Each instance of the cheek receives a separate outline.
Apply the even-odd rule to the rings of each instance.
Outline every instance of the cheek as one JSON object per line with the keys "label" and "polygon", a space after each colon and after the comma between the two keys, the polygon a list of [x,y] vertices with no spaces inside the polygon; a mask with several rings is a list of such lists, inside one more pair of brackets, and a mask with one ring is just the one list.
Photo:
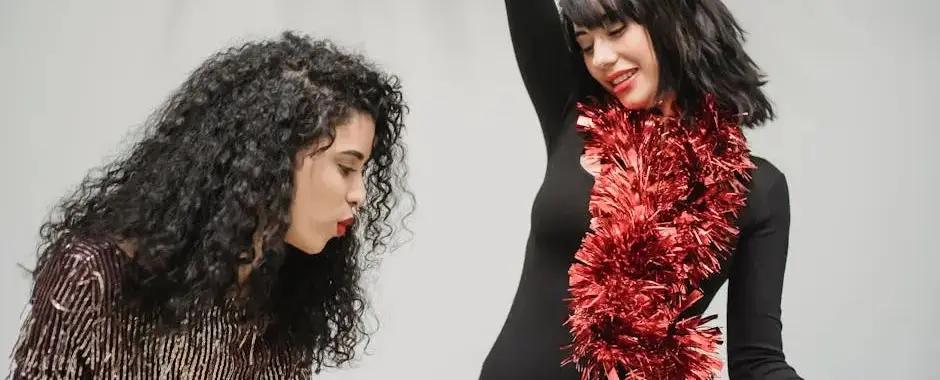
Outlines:
{"label": "cheek", "polygon": [[636,90],[633,94],[634,97],[652,97],[658,91],[659,77],[659,66],[653,49],[649,41],[643,34],[639,36],[634,36],[625,40],[622,53],[632,64],[640,68],[640,75],[636,84]]}
{"label": "cheek", "polygon": [[648,75],[658,76],[659,70],[659,66],[654,51],[648,48],[643,48],[643,55],[640,64],[641,66]]}
{"label": "cheek", "polygon": [[653,101],[659,91],[659,87],[660,77],[659,68],[655,61],[651,61],[644,70],[644,74],[642,78],[643,82],[643,97],[647,98],[646,101],[651,102]]}
{"label": "cheek", "polygon": [[297,183],[297,189],[296,202],[299,212],[305,215],[307,220],[322,221],[329,221],[341,216],[337,214],[346,202],[345,198],[346,182],[340,171],[329,164],[314,168],[305,174],[306,179]]}
{"label": "cheek", "polygon": [[659,71],[659,67],[654,49],[649,39],[645,35],[632,39],[630,43],[629,52],[630,55],[636,64],[641,67],[647,75],[658,76]]}
{"label": "cheek", "polygon": [[313,163],[309,163],[295,173],[295,185],[293,201],[291,206],[292,212],[292,221],[302,224],[310,221],[312,214],[315,214],[317,210],[317,199],[319,196],[317,193],[317,172]]}
{"label": "cheek", "polygon": [[614,45],[620,58],[644,69],[648,69],[650,65],[655,63],[655,54],[653,48],[651,39],[644,28],[638,25],[631,25],[626,33],[622,35],[615,41]]}
{"label": "cheek", "polygon": [[318,210],[319,208],[316,201],[316,197],[304,191],[304,188],[298,188],[298,192],[293,201],[291,218],[293,222],[302,225],[317,221],[316,215],[322,213],[322,210]]}

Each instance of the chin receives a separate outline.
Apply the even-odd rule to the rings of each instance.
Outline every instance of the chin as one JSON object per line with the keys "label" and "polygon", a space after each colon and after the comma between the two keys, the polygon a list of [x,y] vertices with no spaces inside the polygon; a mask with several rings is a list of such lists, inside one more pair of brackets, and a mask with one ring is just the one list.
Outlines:
{"label": "chin", "polygon": [[644,96],[637,96],[634,94],[625,94],[617,97],[621,104],[628,109],[635,110],[639,110],[651,108],[653,104],[652,97],[643,95]]}
{"label": "chin", "polygon": [[638,102],[626,97],[618,97],[618,99],[623,106],[628,109],[633,110],[637,110],[646,108],[642,102]]}
{"label": "chin", "polygon": [[303,250],[305,254],[312,255],[317,255],[321,253],[325,247],[325,241],[324,243],[317,245],[311,245],[310,248]]}

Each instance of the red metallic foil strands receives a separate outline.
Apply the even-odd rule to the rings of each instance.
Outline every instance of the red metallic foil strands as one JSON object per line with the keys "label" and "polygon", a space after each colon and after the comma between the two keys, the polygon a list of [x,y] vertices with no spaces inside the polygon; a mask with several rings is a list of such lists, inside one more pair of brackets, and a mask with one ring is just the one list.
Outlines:
{"label": "red metallic foil strands", "polygon": [[572,334],[571,355],[563,364],[574,363],[582,375],[582,380],[607,379],[652,380],[708,380],[714,378],[723,365],[717,352],[722,339],[720,329],[706,326],[715,316],[677,319],[702,296],[698,287],[702,280],[718,271],[722,260],[734,246],[737,236],[736,217],[745,204],[749,171],[753,166],[741,128],[730,118],[720,118],[711,98],[707,98],[704,105],[692,121],[679,121],[637,111],[629,111],[618,104],[580,105],[579,129],[585,135],[585,155],[600,162],[589,206],[591,226],[575,256],[576,262],[570,269],[570,317],[566,323]]}

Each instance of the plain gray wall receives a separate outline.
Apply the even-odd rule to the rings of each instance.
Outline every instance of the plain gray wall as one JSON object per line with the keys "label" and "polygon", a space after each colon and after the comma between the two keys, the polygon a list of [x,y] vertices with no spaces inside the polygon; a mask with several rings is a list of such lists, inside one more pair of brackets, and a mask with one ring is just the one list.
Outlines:
{"label": "plain gray wall", "polygon": [[[4,254],[0,346],[7,351],[15,339],[29,284],[17,262],[32,266],[38,226],[51,204],[82,177],[85,172],[125,146],[128,131],[144,119],[207,55],[239,39],[273,35],[286,27],[328,37],[365,52],[402,77],[412,111],[408,121],[413,185],[419,204],[412,243],[385,259],[375,290],[375,312],[382,324],[368,355],[354,369],[330,372],[322,378],[343,380],[387,378],[472,380],[501,327],[518,282],[532,201],[544,170],[545,158],[539,128],[512,57],[502,0],[443,1],[439,0],[308,0],[26,1],[0,0],[0,165],[3,175],[0,202],[0,239]],[[727,2],[750,34],[749,50],[770,75],[769,92],[779,107],[780,120],[750,135],[754,150],[784,170],[790,182],[793,221],[784,306],[784,341],[789,360],[806,379],[936,379],[936,357],[940,357],[937,291],[940,244],[933,223],[940,209],[936,200],[936,102],[939,27],[930,24],[940,10],[934,1],[814,0],[735,0]],[[711,311],[723,316],[725,293],[715,299]]]}

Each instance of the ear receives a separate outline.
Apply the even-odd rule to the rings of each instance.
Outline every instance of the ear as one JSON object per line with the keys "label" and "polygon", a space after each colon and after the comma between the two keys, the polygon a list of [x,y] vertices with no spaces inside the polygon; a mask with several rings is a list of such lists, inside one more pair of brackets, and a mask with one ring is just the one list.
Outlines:
{"label": "ear", "polygon": [[317,154],[316,150],[314,146],[309,146],[300,149],[296,152],[295,156],[295,160],[299,165],[304,159],[313,157]]}

